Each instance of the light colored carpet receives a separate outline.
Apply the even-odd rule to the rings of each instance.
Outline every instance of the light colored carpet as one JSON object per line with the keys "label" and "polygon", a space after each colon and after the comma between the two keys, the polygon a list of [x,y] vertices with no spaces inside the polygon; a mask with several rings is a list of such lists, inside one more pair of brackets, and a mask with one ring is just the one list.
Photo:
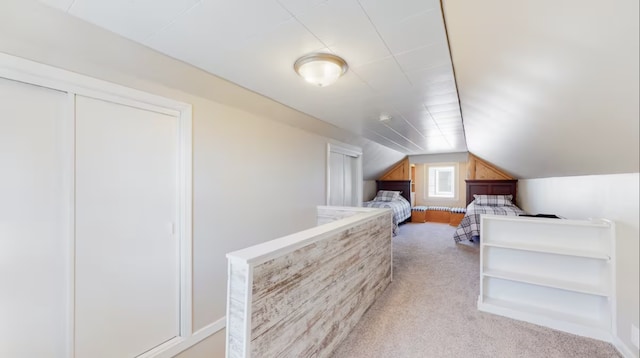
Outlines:
{"label": "light colored carpet", "polygon": [[445,224],[408,224],[400,226],[400,233],[394,240],[393,281],[336,351],[333,356],[337,358],[410,357],[583,357],[620,357],[610,344],[479,311],[476,306],[479,289],[479,248],[477,244],[455,244],[452,238],[454,228]]}

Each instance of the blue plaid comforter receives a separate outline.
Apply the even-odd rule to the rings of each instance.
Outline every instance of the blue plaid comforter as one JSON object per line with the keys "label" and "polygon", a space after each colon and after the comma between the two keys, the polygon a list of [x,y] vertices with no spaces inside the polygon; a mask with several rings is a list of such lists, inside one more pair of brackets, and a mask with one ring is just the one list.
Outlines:
{"label": "blue plaid comforter", "polygon": [[490,214],[512,216],[516,216],[526,213],[515,205],[501,206],[492,206],[476,205],[472,201],[468,207],[465,215],[456,230],[454,235],[454,239],[456,243],[466,240],[470,240],[474,236],[480,236],[480,214]]}
{"label": "blue plaid comforter", "polygon": [[363,207],[382,208],[389,208],[393,210],[393,232],[394,236],[398,233],[398,224],[411,217],[411,206],[409,202],[403,197],[398,197],[400,198],[393,201],[368,201],[363,203]]}

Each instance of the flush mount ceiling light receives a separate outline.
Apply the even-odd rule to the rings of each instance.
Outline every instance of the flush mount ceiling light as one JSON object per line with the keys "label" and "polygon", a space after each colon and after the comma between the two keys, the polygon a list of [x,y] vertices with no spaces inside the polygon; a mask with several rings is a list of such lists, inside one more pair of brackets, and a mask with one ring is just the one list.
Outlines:
{"label": "flush mount ceiling light", "polygon": [[295,71],[306,81],[320,87],[324,87],[333,83],[347,71],[348,67],[347,63],[341,58],[333,54],[321,53],[314,53],[312,54],[306,55],[296,60],[294,67]]}
{"label": "flush mount ceiling light", "polygon": [[379,121],[384,123],[387,122],[391,121],[392,118],[394,118],[390,115],[385,113],[381,113],[379,117]]}

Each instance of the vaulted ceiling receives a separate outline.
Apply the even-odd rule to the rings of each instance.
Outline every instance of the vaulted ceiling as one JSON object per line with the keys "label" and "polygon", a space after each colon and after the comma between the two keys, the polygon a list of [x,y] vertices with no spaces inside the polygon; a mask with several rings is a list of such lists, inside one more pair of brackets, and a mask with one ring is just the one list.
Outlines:
{"label": "vaulted ceiling", "polygon": [[[241,0],[40,0],[49,5],[235,83],[295,109],[406,154],[423,154],[470,151],[520,178],[628,172],[639,171],[638,1],[569,0],[561,2],[546,0],[509,1],[435,0]],[[317,89],[296,76],[292,65],[298,57],[313,52],[336,53],[349,63],[349,72],[332,86]],[[392,116],[391,121],[379,121],[381,113]]]}

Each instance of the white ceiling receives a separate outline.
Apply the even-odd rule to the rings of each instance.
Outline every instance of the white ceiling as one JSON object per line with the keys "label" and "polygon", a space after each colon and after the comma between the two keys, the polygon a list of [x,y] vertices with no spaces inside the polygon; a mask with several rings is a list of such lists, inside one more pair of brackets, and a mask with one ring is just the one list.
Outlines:
{"label": "white ceiling", "polygon": [[[307,114],[406,154],[427,154],[468,150],[519,178],[638,172],[640,168],[639,1],[609,3],[601,0],[543,0],[509,1],[444,0],[443,4],[447,30],[446,36],[439,0],[97,0],[40,0],[40,1],[226,79]],[[320,89],[307,84],[293,72],[293,63],[299,56],[316,51],[334,52],[347,60],[351,70],[334,85]],[[382,112],[394,116],[388,124],[377,120]],[[460,109],[464,115],[464,129]]]}
{"label": "white ceiling", "polygon": [[492,1],[447,0],[443,5],[460,99],[468,147],[471,152],[522,178],[639,172],[640,167],[639,128],[640,119],[639,66],[639,1],[565,0]]}
{"label": "white ceiling", "polygon": [[[298,110],[406,154],[422,154],[448,152],[461,152],[467,150],[456,86],[439,0],[125,0],[40,0],[44,3],[195,66]],[[343,57],[350,65],[348,73],[336,83],[328,87],[318,88],[304,82],[293,70],[295,59],[312,52],[329,52]],[[381,114],[392,115],[392,120],[384,123],[379,120]]]}

